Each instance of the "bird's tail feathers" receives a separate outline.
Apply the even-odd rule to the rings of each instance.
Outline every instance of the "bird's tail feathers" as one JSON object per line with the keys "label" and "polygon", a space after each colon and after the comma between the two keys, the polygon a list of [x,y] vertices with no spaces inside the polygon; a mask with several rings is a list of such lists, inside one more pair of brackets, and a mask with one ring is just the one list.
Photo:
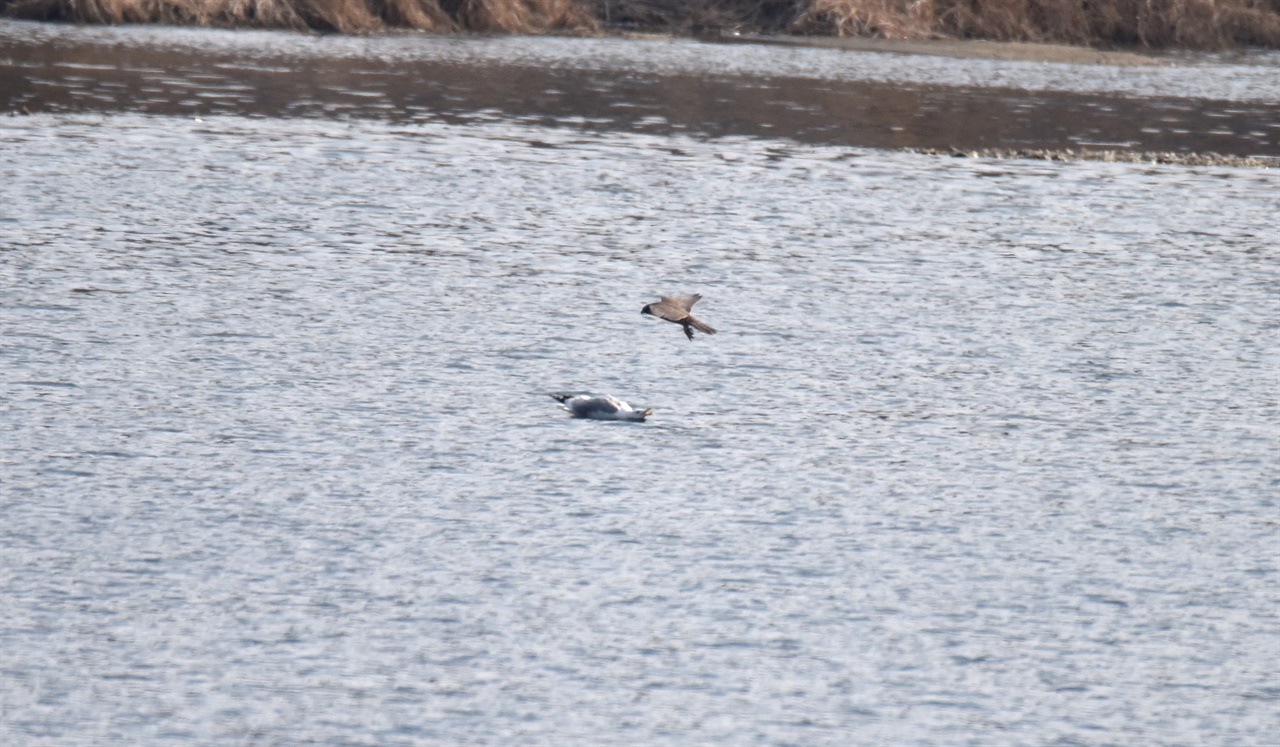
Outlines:
{"label": "bird's tail feathers", "polygon": [[717,330],[691,315],[688,318],[689,322],[697,329],[707,334],[716,334]]}

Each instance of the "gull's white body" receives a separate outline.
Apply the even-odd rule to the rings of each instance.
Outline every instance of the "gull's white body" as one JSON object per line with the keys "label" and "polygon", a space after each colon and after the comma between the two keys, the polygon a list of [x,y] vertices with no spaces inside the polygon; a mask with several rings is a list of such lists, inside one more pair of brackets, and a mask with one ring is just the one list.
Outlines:
{"label": "gull's white body", "polygon": [[651,407],[642,411],[634,409],[627,403],[609,395],[579,395],[575,396],[552,394],[553,398],[561,402],[562,408],[580,418],[604,420],[643,421],[652,411]]}

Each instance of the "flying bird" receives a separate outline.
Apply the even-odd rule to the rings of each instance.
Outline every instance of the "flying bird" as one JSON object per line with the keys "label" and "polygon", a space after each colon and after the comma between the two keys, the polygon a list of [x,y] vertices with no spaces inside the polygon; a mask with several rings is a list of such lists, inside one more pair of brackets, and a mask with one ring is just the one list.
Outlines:
{"label": "flying bird", "polygon": [[702,298],[701,294],[694,294],[690,296],[662,296],[659,302],[645,305],[642,310],[642,315],[647,314],[671,322],[681,324],[688,339],[692,341],[694,328],[706,334],[715,334],[717,330],[698,319],[690,313],[693,306]]}
{"label": "flying bird", "polygon": [[560,402],[563,408],[579,418],[606,420],[644,421],[652,412],[652,407],[641,411],[635,410],[628,404],[612,396],[606,395],[599,396],[587,395],[551,394],[550,396]]}

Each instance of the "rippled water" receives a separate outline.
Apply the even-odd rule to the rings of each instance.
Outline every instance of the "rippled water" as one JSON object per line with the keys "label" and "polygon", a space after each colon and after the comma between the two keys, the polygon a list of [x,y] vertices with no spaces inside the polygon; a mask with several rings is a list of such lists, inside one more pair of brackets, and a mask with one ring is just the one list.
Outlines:
{"label": "rippled water", "polygon": [[[779,141],[589,132],[480,117],[466,124],[109,115],[12,117],[0,121],[0,428],[0,743],[15,744],[1269,745],[1280,728],[1277,597],[1277,388],[1280,257],[1274,234],[1280,179],[1274,171],[944,159]],[[609,392],[656,412],[644,425],[570,420],[546,394],[557,391]],[[722,333],[686,342],[678,327],[640,316],[640,306],[669,292],[703,292],[699,315]]]}

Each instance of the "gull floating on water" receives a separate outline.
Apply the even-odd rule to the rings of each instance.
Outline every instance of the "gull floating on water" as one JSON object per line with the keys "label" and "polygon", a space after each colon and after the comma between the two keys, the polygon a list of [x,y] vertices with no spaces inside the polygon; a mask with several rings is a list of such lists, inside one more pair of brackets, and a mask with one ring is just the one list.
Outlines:
{"label": "gull floating on water", "polygon": [[653,412],[651,407],[641,411],[633,409],[629,404],[609,395],[598,396],[590,395],[550,394],[550,396],[560,402],[562,407],[576,417],[589,419],[608,420],[642,421]]}
{"label": "gull floating on water", "polygon": [[688,339],[692,341],[694,328],[709,335],[716,334],[717,330],[698,319],[691,314],[692,307],[702,298],[701,294],[695,294],[688,296],[662,296],[658,302],[645,305],[642,309],[642,315],[651,315],[670,322],[681,324]]}

